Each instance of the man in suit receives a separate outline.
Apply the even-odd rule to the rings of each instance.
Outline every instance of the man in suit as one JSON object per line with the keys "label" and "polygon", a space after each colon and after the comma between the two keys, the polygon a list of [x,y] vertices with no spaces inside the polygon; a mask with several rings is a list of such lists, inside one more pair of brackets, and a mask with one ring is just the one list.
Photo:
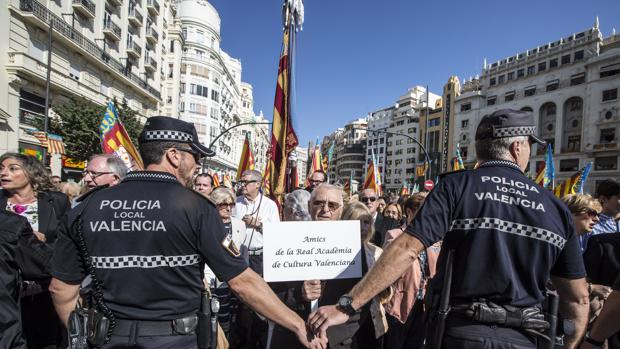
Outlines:
{"label": "man in suit", "polygon": [[379,198],[376,192],[372,189],[363,189],[359,194],[359,201],[365,204],[370,211],[373,216],[375,234],[373,238],[372,243],[378,246],[383,246],[385,238],[384,219],[383,215],[377,211]]}

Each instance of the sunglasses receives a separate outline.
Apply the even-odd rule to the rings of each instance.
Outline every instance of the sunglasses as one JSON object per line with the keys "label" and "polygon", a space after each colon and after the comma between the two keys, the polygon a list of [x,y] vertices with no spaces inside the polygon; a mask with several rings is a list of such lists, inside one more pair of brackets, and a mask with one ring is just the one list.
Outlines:
{"label": "sunglasses", "polygon": [[219,203],[221,204],[217,204],[218,209],[222,209],[226,208],[233,209],[231,208],[235,207],[235,203]]}
{"label": "sunglasses", "polygon": [[375,202],[377,199],[377,197],[363,197],[359,199],[361,202],[366,203]]}
{"label": "sunglasses", "polygon": [[174,148],[178,150],[178,151],[185,152],[191,154],[194,158],[195,162],[198,163],[200,162],[201,156],[199,153],[189,149],[178,148]]}
{"label": "sunglasses", "polygon": [[597,218],[599,217],[599,213],[596,210],[592,209],[588,209],[582,212],[588,215],[589,217],[593,218]]}
{"label": "sunglasses", "polygon": [[340,208],[341,206],[339,203],[335,202],[320,200],[316,200],[312,202],[312,205],[316,208],[322,208],[326,206],[324,205],[327,205],[329,212],[333,212]]}

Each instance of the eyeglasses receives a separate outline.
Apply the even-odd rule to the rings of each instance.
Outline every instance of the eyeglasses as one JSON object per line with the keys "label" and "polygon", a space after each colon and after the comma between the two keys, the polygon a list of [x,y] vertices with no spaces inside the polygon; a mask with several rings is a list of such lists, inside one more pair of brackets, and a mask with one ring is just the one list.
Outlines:
{"label": "eyeglasses", "polygon": [[86,171],[83,171],[83,176],[90,175],[91,179],[95,179],[103,175],[109,174],[113,174],[113,172],[100,172],[88,170],[84,170]]}
{"label": "eyeglasses", "polygon": [[246,180],[241,180],[237,182],[240,186],[245,186],[252,183],[256,183],[259,181],[255,180],[251,180],[245,181]]}
{"label": "eyeglasses", "polygon": [[312,205],[316,208],[322,208],[326,206],[324,205],[327,205],[329,212],[333,212],[340,208],[341,206],[339,203],[335,202],[327,201],[323,200],[316,200],[312,202]]}
{"label": "eyeglasses", "polygon": [[586,209],[586,210],[581,213],[583,213],[587,214],[589,217],[593,218],[597,218],[599,217],[599,213],[596,210],[592,209]]}
{"label": "eyeglasses", "polygon": [[194,158],[195,162],[198,163],[200,162],[201,156],[199,153],[189,149],[179,148],[175,148],[176,150],[184,152],[191,154]]}
{"label": "eyeglasses", "polygon": [[359,200],[364,203],[375,202],[377,199],[377,197],[361,197]]}
{"label": "eyeglasses", "polygon": [[309,182],[312,184],[321,184],[325,182],[326,181],[320,180],[314,180],[310,179]]}
{"label": "eyeglasses", "polygon": [[232,209],[235,205],[235,203],[219,203],[221,204],[217,204],[218,209],[222,209],[227,208]]}

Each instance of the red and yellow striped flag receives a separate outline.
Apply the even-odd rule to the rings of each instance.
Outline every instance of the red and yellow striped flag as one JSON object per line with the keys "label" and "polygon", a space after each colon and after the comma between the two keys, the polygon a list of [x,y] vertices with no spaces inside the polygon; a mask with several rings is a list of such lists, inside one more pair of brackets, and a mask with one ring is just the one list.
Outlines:
{"label": "red and yellow striped flag", "polygon": [[544,187],[544,182],[546,170],[546,165],[543,164],[543,165],[540,170],[536,173],[536,175],[534,179],[534,182],[539,185]]}
{"label": "red and yellow striped flag", "polygon": [[285,193],[287,180],[286,175],[289,155],[295,148],[298,144],[298,140],[292,124],[290,100],[291,64],[290,50],[291,40],[291,35],[295,35],[293,25],[286,25],[284,31],[282,48],[279,62],[277,83],[274,104],[274,111],[272,128],[271,147],[271,152],[267,167],[269,171],[265,174],[268,179],[271,195],[277,202],[281,202],[283,193]]}
{"label": "red and yellow striped flag", "polygon": [[245,170],[254,170],[255,166],[254,158],[251,150],[249,140],[247,135],[244,143],[240,160],[237,171],[236,181],[240,181],[242,174]]}
{"label": "red and yellow striped flag", "polygon": [[575,174],[568,179],[557,186],[555,188],[553,191],[556,197],[561,198],[564,196],[571,194],[575,194],[576,192],[575,188],[579,181],[581,177],[581,171]]}
{"label": "red and yellow striped flag", "polygon": [[232,189],[233,186],[232,185],[231,179],[229,174],[225,174],[223,178],[223,184],[224,186]]}
{"label": "red and yellow striped flag", "polygon": [[363,187],[362,189],[370,189],[374,190],[377,194],[377,195],[381,195],[381,187],[378,185],[375,167],[373,161],[371,161],[368,166],[368,168]]}
{"label": "red and yellow striped flag", "polygon": [[311,159],[310,166],[308,169],[308,171],[304,185],[307,187],[309,186],[309,179],[312,174],[317,171],[321,171],[325,172],[323,169],[323,163],[321,154],[320,150],[318,146],[315,146],[315,148],[311,155]]}
{"label": "red and yellow striped flag", "polygon": [[105,154],[114,154],[123,160],[130,170],[136,170],[143,169],[143,162],[137,150],[133,144],[118,116],[118,113],[113,103],[109,102],[99,127],[102,143],[102,149]]}
{"label": "red and yellow striped flag", "polygon": [[212,176],[213,180],[213,184],[212,187],[215,188],[220,186],[221,185],[219,177],[217,173],[213,173]]}

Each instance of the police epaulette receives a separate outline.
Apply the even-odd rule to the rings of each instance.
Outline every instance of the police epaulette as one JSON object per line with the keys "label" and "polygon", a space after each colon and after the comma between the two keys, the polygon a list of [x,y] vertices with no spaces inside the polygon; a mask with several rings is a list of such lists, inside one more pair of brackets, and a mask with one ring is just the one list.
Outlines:
{"label": "police epaulette", "polygon": [[110,186],[107,184],[103,185],[101,185],[94,188],[83,194],[74,200],[76,200],[76,202],[81,202],[94,193],[106,188],[107,188]]}
{"label": "police epaulette", "polygon": [[440,178],[442,178],[449,175],[460,173],[461,173],[471,170],[469,169],[459,169],[461,170],[452,171],[443,173],[438,176]]}

